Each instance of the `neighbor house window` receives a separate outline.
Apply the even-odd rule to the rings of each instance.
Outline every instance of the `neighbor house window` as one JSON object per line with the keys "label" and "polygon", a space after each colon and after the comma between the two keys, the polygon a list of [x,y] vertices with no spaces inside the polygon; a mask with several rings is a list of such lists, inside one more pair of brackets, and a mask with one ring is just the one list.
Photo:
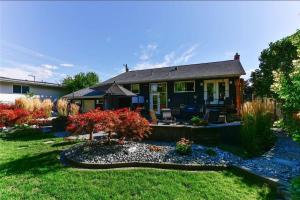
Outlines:
{"label": "neighbor house window", "polygon": [[29,91],[29,86],[22,86],[22,94],[27,94]]}
{"label": "neighbor house window", "polygon": [[139,94],[140,92],[140,85],[138,84],[131,84],[131,91],[136,94]]}
{"label": "neighbor house window", "polygon": [[15,85],[13,85],[13,93],[23,94],[27,94],[30,90],[29,86]]}
{"label": "neighbor house window", "polygon": [[174,91],[175,93],[184,92],[194,92],[195,90],[195,82],[193,81],[182,81],[178,82],[175,82],[174,85]]}
{"label": "neighbor house window", "polygon": [[13,93],[17,93],[21,94],[22,92],[22,91],[21,87],[22,89],[21,85],[13,85]]}

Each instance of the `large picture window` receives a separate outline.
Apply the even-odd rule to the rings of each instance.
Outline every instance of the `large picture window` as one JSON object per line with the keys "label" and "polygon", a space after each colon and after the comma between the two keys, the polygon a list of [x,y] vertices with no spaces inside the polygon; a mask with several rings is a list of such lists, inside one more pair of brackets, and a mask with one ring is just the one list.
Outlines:
{"label": "large picture window", "polygon": [[131,91],[136,94],[139,94],[140,92],[140,85],[138,84],[131,84]]}
{"label": "large picture window", "polygon": [[13,93],[22,94],[28,94],[26,93],[30,92],[30,90],[29,86],[15,85],[13,85]]}
{"label": "large picture window", "polygon": [[175,93],[186,92],[194,92],[195,90],[195,82],[193,81],[178,81],[180,82],[175,82],[174,85],[174,91]]}
{"label": "large picture window", "polygon": [[22,89],[21,85],[13,85],[13,93],[16,93],[21,94],[22,93]]}

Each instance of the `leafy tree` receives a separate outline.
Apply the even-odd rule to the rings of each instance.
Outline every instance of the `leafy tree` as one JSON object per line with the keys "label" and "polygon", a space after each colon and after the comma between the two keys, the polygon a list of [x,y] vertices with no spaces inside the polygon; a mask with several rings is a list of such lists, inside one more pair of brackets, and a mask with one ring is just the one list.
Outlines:
{"label": "leafy tree", "polygon": [[282,39],[273,43],[273,42],[270,43],[268,48],[263,50],[259,58],[260,63],[259,65],[259,69],[255,70],[251,75],[250,81],[252,82],[254,89],[255,93],[257,96],[277,97],[277,95],[271,90],[271,86],[274,82],[273,71],[280,70],[283,74],[288,80],[288,76],[293,69],[293,60],[298,59],[297,48],[298,43],[293,41],[293,38],[298,38],[300,34],[300,29],[294,35]]}
{"label": "leafy tree", "polygon": [[274,82],[271,88],[278,96],[282,102],[282,107],[284,114],[283,122],[284,124],[284,128],[300,142],[300,85],[300,60],[294,62],[295,67],[293,71],[287,76],[279,70],[274,73]]}
{"label": "leafy tree", "polygon": [[69,92],[73,92],[87,87],[92,86],[98,83],[99,82],[99,78],[97,74],[94,72],[90,72],[86,73],[80,72],[82,73],[79,73],[74,76],[67,76],[63,81],[63,83]]}
{"label": "leafy tree", "polygon": [[102,111],[102,110],[95,109],[90,111],[86,113],[80,114],[74,116],[70,116],[69,119],[68,125],[66,129],[70,132],[74,134],[78,134],[85,133],[89,134],[90,140],[93,140],[93,133],[96,132],[103,131],[108,134],[107,138],[107,142],[109,143],[113,133],[116,133],[118,138],[121,143],[126,139],[142,139],[150,133],[150,126],[149,122],[138,113],[127,109],[122,109],[113,111],[109,110]]}

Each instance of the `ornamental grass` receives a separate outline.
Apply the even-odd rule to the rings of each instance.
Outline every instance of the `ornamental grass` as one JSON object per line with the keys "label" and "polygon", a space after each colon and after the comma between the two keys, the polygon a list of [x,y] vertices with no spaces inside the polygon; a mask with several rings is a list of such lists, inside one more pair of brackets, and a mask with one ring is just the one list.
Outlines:
{"label": "ornamental grass", "polygon": [[68,116],[68,104],[67,100],[63,99],[59,99],[57,102],[57,107],[58,115],[61,116]]}
{"label": "ornamental grass", "polygon": [[250,156],[255,156],[260,154],[269,149],[274,144],[275,140],[275,136],[271,128],[273,123],[274,103],[270,101],[260,101],[256,100],[252,102],[248,102],[243,105],[241,111],[242,122],[241,141],[242,144]]}
{"label": "ornamental grass", "polygon": [[70,115],[77,115],[79,112],[80,107],[76,104],[72,103],[70,106]]}

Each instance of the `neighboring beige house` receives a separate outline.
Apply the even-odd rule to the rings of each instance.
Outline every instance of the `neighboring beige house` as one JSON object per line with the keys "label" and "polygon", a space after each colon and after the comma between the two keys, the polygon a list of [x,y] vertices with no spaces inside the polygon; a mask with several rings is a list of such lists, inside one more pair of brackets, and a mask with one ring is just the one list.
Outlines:
{"label": "neighboring beige house", "polygon": [[5,77],[0,77],[0,103],[6,103],[10,104],[15,102],[15,99],[25,96],[28,92],[42,99],[49,98],[53,101],[66,94],[66,91],[64,87],[60,84],[44,82],[37,81],[33,81],[18,79],[9,78]]}

